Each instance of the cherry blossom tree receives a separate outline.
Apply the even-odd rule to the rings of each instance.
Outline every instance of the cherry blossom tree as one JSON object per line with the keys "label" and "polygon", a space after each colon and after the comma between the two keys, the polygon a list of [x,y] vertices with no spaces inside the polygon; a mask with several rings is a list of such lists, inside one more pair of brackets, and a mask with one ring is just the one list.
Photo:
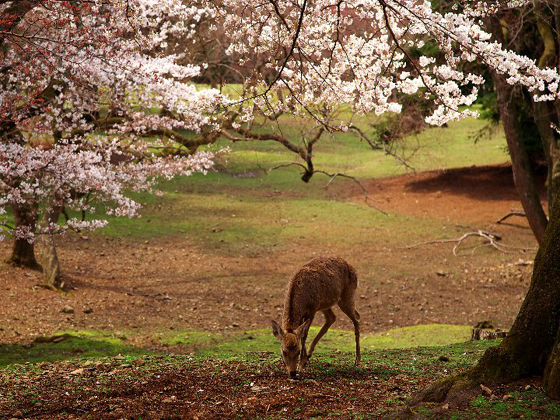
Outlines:
{"label": "cherry blossom tree", "polygon": [[[131,217],[136,215],[140,205],[126,196],[126,191],[152,190],[156,179],[207,171],[212,165],[213,153],[194,153],[190,139],[181,143],[173,135],[178,132],[205,135],[215,129],[215,116],[226,99],[215,90],[201,89],[189,81],[200,73],[203,65],[178,64],[179,55],[158,55],[156,49],[164,47],[167,39],[176,34],[193,35],[190,23],[198,21],[211,10],[189,6],[174,0],[85,1],[35,0],[9,1],[1,0],[0,9],[0,212],[10,205],[14,216],[14,226],[4,220],[2,229],[15,237],[11,262],[30,267],[38,267],[34,252],[36,238],[46,238],[52,252],[52,235],[71,229],[94,229],[104,225],[105,221],[71,217],[58,224],[60,214],[72,209],[86,215],[102,203],[109,214]],[[53,266],[54,278],[58,278],[58,263]],[[156,109],[165,109],[166,113],[156,113]]]}
{"label": "cherry blossom tree", "polygon": [[[432,99],[436,106],[425,122],[436,125],[477,114],[470,107],[476,99],[483,80],[481,76],[462,68],[461,63],[477,62],[491,71],[498,86],[498,99],[506,132],[512,155],[515,180],[519,183],[529,182],[519,170],[525,164],[524,157],[517,154],[520,138],[509,129],[515,121],[515,109],[510,107],[507,94],[516,86],[523,87],[535,104],[559,100],[560,76],[557,69],[545,61],[538,63],[528,56],[508,50],[498,18],[508,13],[514,14],[527,5],[547,5],[548,1],[531,1],[455,2],[448,13],[435,11],[428,0],[266,0],[240,4],[234,0],[215,0],[216,14],[221,12],[231,41],[229,51],[247,61],[256,56],[263,57],[269,76],[252,75],[253,91],[245,100],[247,122],[251,117],[250,110],[254,103],[272,115],[279,112],[309,113],[324,130],[347,130],[348,126],[327,121],[316,110],[317,104],[327,105],[350,104],[357,112],[368,113],[400,112],[402,96],[418,95]],[[479,384],[514,380],[533,375],[544,375],[549,395],[556,398],[560,396],[560,299],[558,244],[560,233],[560,204],[558,196],[548,226],[539,217],[528,220],[541,243],[530,289],[510,334],[500,345],[487,351],[477,366],[465,373],[436,384],[412,403],[428,401],[457,403],[480,392]],[[443,54],[438,58],[422,55],[416,57],[409,52],[411,48],[421,51],[427,40],[435,41]],[[534,204],[530,197],[522,195],[520,200],[527,210]],[[284,102],[272,99],[281,90],[285,98]],[[558,32],[557,22],[552,22]]]}
{"label": "cherry blossom tree", "polygon": [[[462,71],[463,63],[474,62],[496,72],[496,86],[523,86],[538,104],[555,98],[558,92],[558,69],[539,65],[531,58],[502,48],[500,32],[496,30],[493,17],[534,2],[450,2],[452,11],[445,14],[435,11],[429,1],[305,1],[296,3],[271,0],[261,3],[255,8],[224,0],[219,9],[228,11],[224,18],[233,40],[229,50],[247,60],[256,55],[269,57],[266,68],[272,77],[264,76],[255,90],[254,102],[269,109],[271,116],[296,104],[298,111],[315,115],[318,123],[333,129],[345,129],[344,124],[332,126],[313,109],[316,104],[351,104],[357,112],[368,113],[401,112],[403,97],[413,95],[431,98],[436,105],[432,114],[425,119],[427,123],[437,125],[476,114],[467,108],[476,100],[483,78],[471,71]],[[516,137],[506,126],[507,138],[521,200],[535,235],[539,241],[543,238],[546,219],[529,173],[525,172],[525,156],[518,152]],[[437,57],[411,54],[412,50],[421,51],[427,40],[436,43],[443,53]],[[271,99],[277,90],[287,90],[289,98],[282,105]]]}

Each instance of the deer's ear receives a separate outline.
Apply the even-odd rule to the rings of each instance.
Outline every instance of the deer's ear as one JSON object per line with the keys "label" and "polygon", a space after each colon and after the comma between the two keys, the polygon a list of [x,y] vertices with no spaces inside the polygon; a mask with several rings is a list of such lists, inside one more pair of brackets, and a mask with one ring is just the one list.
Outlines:
{"label": "deer's ear", "polygon": [[297,328],[294,332],[297,336],[298,337],[302,337],[303,333],[308,331],[312,321],[313,320],[309,319],[306,321]]}
{"label": "deer's ear", "polygon": [[273,320],[271,320],[272,331],[274,336],[280,340],[284,337],[285,333],[277,322]]}

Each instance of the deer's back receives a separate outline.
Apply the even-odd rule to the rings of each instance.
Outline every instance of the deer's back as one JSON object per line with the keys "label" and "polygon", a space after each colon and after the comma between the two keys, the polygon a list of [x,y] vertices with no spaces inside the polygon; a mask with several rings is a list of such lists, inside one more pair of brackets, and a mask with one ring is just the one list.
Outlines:
{"label": "deer's back", "polygon": [[289,283],[286,297],[285,310],[285,315],[291,318],[290,314],[303,311],[307,313],[329,308],[337,304],[340,299],[346,291],[355,289],[357,285],[357,279],[355,271],[346,261],[341,258],[315,258],[303,266],[292,278]]}

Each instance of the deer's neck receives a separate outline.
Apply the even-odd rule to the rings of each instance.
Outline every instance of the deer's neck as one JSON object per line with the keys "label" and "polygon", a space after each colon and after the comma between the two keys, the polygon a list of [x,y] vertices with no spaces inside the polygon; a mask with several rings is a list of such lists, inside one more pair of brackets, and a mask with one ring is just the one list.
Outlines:
{"label": "deer's neck", "polygon": [[286,331],[295,330],[308,318],[309,314],[307,314],[307,306],[305,300],[305,295],[302,291],[300,285],[296,282],[292,282],[289,287],[287,293],[284,307],[283,320],[283,327]]}

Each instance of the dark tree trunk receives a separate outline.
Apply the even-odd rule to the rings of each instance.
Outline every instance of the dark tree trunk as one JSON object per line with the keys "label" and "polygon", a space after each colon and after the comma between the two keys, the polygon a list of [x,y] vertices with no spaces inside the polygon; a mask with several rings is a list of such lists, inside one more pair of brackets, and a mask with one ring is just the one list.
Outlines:
{"label": "dark tree trunk", "polygon": [[[521,128],[518,121],[519,109],[518,104],[519,98],[513,86],[508,84],[505,77],[494,72],[492,72],[500,115],[504,130],[512,163],[513,174],[516,187],[530,226],[537,240],[541,244],[548,221],[540,200],[530,159],[523,141]],[[494,17],[488,20],[487,25],[495,40],[505,43],[504,28],[498,18]]]}
{"label": "dark tree trunk", "polygon": [[[15,238],[12,253],[9,262],[15,265],[38,270],[41,269],[35,257],[34,243],[29,243],[26,239]],[[34,232],[37,222],[37,206],[33,204],[12,204],[16,228],[23,226],[29,226]]]}
{"label": "dark tree trunk", "polygon": [[544,376],[544,385],[547,391],[548,396],[553,399],[560,400],[560,329],[559,331],[554,344],[553,349],[546,366]]}
{"label": "dark tree trunk", "polygon": [[[558,117],[560,109],[558,101],[556,104],[549,102],[533,102],[534,119],[539,131],[543,146],[543,150],[547,161],[547,188],[548,208],[549,212],[552,210],[553,202],[560,188],[560,146],[558,142],[558,133],[551,127],[558,124]],[[556,6],[554,19],[547,19],[548,12],[546,8],[541,8],[537,20],[537,27],[544,47],[538,62],[540,68],[552,68],[557,67],[556,50],[556,40],[552,28],[552,21],[559,23],[560,15]]]}
{"label": "dark tree trunk", "polygon": [[554,199],[560,188],[560,177],[559,168],[560,160],[560,150],[557,141],[555,131],[552,126],[555,121],[556,112],[546,103],[542,102],[533,102],[534,119],[539,131],[540,136],[543,144],[543,149],[547,164],[547,188],[548,210],[551,211]]}
{"label": "dark tree trunk", "polygon": [[541,203],[530,160],[522,139],[517,119],[518,111],[515,98],[514,87],[508,84],[503,76],[495,74],[493,75],[500,113],[501,118],[511,159],[515,184],[524,210],[525,210],[529,224],[539,244],[543,243],[542,242],[547,224],[547,218]]}

